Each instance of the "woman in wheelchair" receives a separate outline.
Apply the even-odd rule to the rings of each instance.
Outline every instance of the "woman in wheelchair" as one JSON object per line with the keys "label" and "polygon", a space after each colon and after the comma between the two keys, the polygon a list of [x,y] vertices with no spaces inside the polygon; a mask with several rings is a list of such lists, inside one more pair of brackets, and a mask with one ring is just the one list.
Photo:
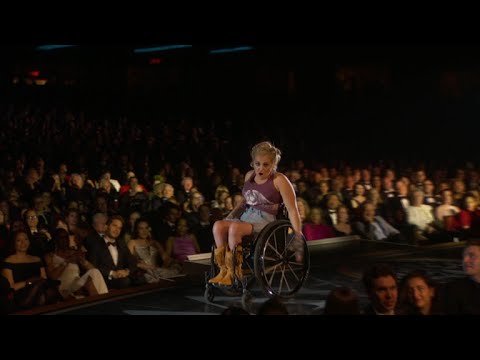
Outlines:
{"label": "woman in wheelchair", "polygon": [[[257,235],[266,225],[275,220],[281,204],[284,204],[288,212],[289,219],[295,232],[295,240],[292,244],[298,259],[302,257],[303,246],[301,230],[301,222],[296,200],[296,196],[292,184],[286,176],[276,170],[281,157],[281,151],[269,142],[262,142],[255,145],[251,150],[252,168],[245,176],[245,182],[242,192],[244,199],[243,203],[237,205],[225,219],[215,222],[213,232],[216,248],[214,252],[215,262],[220,270],[218,275],[208,281],[211,283],[226,286],[232,286],[235,275],[238,280],[243,278],[242,267],[243,257],[241,244],[243,236]],[[236,246],[235,255],[233,250]]]}

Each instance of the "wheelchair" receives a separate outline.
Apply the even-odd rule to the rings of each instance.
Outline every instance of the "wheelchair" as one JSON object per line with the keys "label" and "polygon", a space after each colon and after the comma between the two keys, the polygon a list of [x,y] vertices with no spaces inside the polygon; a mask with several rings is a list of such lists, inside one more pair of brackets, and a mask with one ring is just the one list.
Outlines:
{"label": "wheelchair", "polygon": [[[300,290],[308,275],[310,267],[310,258],[305,238],[302,235],[303,257],[299,262],[293,249],[294,231],[290,221],[283,219],[278,219],[266,225],[257,235],[246,236],[242,239],[243,255],[243,261],[242,266],[243,278],[238,278],[235,271],[232,286],[225,286],[207,282],[219,272],[214,261],[215,244],[212,246],[210,270],[205,273],[205,288],[204,297],[207,302],[213,302],[216,289],[228,296],[242,296],[242,305],[247,311],[253,298],[249,290],[256,280],[262,291],[269,297],[278,297],[283,300],[290,297]],[[233,266],[236,266],[236,246],[233,250]]]}

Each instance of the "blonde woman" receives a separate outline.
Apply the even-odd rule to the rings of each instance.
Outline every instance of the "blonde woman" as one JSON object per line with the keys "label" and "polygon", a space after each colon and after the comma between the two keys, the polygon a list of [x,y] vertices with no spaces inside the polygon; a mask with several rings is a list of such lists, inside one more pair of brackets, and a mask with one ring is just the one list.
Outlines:
{"label": "blonde woman", "polygon": [[258,233],[268,224],[275,220],[281,203],[284,203],[288,212],[290,221],[297,237],[301,237],[302,225],[293,186],[285,175],[276,170],[281,157],[281,151],[269,142],[262,142],[255,145],[251,150],[251,165],[253,169],[246,174],[242,193],[245,199],[243,203],[237,205],[225,219],[215,222],[213,232],[216,246],[215,253],[215,261],[220,269],[220,273],[208,282],[228,286],[233,285],[234,271],[237,278],[243,278],[242,265],[243,259],[241,247],[237,247],[236,253],[235,270],[233,268],[233,249],[242,242],[242,237]]}

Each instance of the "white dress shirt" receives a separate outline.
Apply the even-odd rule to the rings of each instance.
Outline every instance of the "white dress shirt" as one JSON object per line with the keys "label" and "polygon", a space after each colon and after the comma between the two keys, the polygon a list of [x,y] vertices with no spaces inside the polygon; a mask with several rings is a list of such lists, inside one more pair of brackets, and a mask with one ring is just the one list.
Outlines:
{"label": "white dress shirt", "polygon": [[115,242],[116,245],[116,241],[113,239],[108,239],[105,235],[104,239],[107,245],[109,251],[112,257],[113,261],[115,265],[116,266],[118,262],[118,251],[117,246],[112,246],[108,244],[111,242]]}

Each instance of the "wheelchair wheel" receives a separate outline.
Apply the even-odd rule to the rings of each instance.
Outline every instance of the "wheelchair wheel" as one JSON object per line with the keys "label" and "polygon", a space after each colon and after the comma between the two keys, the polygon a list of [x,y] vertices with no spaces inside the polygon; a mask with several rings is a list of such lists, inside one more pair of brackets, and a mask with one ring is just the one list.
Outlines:
{"label": "wheelchair wheel", "polygon": [[208,302],[213,302],[213,301],[215,297],[215,292],[214,288],[211,284],[207,284],[205,289],[204,296],[205,300]]}
{"label": "wheelchair wheel", "polygon": [[308,248],[305,239],[302,237],[303,243],[304,254],[302,259],[297,259],[296,254],[292,248],[294,237],[294,230],[290,222],[286,220],[278,220],[267,225],[260,233],[257,238],[254,257],[255,277],[268,297],[278,296],[281,298],[287,298],[293,295],[300,289],[308,275],[310,263]]}

